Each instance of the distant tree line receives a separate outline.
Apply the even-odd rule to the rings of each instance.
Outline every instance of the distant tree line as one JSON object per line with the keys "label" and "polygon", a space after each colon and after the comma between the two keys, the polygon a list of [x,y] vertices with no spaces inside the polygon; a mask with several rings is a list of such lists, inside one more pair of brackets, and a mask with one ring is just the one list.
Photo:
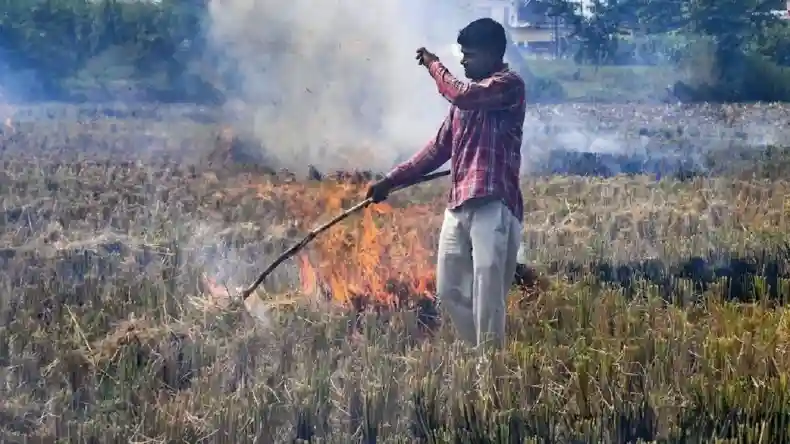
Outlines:
{"label": "distant tree line", "polygon": [[216,100],[218,93],[212,89],[209,74],[193,71],[195,61],[206,56],[203,23],[206,7],[205,0],[160,0],[156,1],[120,0],[0,0],[0,85],[5,90],[0,92],[9,99],[42,100],[89,100],[128,94],[143,100],[154,98],[171,101],[187,100],[198,101]]}
{"label": "distant tree line", "polygon": [[691,83],[676,85],[677,93],[690,99],[732,101],[790,100],[790,30],[790,23],[771,12],[786,8],[785,0],[591,0],[586,11],[582,11],[579,0],[534,0],[548,4],[549,15],[559,18],[571,28],[572,54],[577,63],[598,65],[646,63],[650,64],[673,63],[696,71],[697,77]]}
{"label": "distant tree line", "polygon": [[[216,67],[233,65],[217,63],[218,53],[211,51],[205,35],[207,0],[0,0],[0,99],[88,101],[115,98],[167,101],[212,102],[221,100],[231,72],[219,72]],[[771,14],[771,10],[784,9],[784,0],[592,0],[588,15],[579,11],[577,0],[531,0],[548,6],[549,14],[568,24],[572,30],[572,55],[579,64],[674,63],[692,67],[700,72],[695,82],[678,86],[678,90],[699,99],[736,100],[790,100],[790,25]]]}

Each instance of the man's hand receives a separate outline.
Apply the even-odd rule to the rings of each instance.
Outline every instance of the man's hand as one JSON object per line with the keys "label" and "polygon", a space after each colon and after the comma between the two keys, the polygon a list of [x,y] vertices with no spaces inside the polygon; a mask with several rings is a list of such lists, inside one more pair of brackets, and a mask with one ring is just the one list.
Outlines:
{"label": "man's hand", "polygon": [[416,58],[418,64],[427,67],[434,61],[438,61],[440,59],[436,55],[432,53],[425,48],[421,47],[415,52],[417,53]]}
{"label": "man's hand", "polygon": [[374,183],[368,188],[366,196],[367,199],[371,199],[375,203],[379,203],[387,199],[389,194],[392,189],[392,183],[387,179],[385,178],[381,180]]}

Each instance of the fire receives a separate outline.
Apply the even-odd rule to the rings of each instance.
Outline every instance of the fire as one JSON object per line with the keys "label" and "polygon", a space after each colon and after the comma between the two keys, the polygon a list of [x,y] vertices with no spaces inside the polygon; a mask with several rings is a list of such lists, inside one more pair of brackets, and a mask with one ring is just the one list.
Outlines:
{"label": "fire", "polygon": [[[313,295],[322,295],[340,303],[398,306],[404,299],[433,298],[435,285],[435,241],[439,231],[441,211],[434,203],[410,203],[402,208],[396,208],[385,202],[372,205],[316,237],[296,258],[299,267],[302,293]],[[255,183],[248,185],[260,199],[279,200],[287,203],[287,211],[304,233],[340,213],[346,208],[364,199],[365,186],[346,183],[324,182],[317,184],[291,182],[277,185]]]}
{"label": "fire", "polygon": [[[301,293],[310,297],[324,298],[360,311],[367,308],[416,308],[420,322],[430,330],[436,326],[435,285],[435,255],[445,202],[435,197],[429,201],[396,203],[405,200],[399,192],[391,201],[370,206],[317,236],[294,258],[299,270]],[[305,234],[364,199],[365,184],[338,181],[294,180],[283,181],[253,174],[243,174],[222,190],[221,195],[228,198],[249,195],[261,200],[280,203],[274,207],[285,212],[285,218]],[[517,274],[517,285],[526,290],[524,295],[511,303],[532,303],[549,285],[535,270],[525,266]],[[212,280],[207,280],[203,285],[212,296],[213,305],[228,305],[228,290]],[[247,306],[248,311],[257,311]]]}
{"label": "fire", "polygon": [[[428,205],[415,205],[396,209],[386,203],[366,207],[360,216],[334,227],[315,239],[311,247],[298,258],[302,279],[302,290],[309,294],[321,292],[340,302],[368,302],[380,305],[399,305],[404,297],[433,297],[434,261],[432,240],[438,231],[432,222],[436,219],[436,211]],[[321,213],[338,214],[350,203],[362,199],[362,187],[328,184],[321,187],[317,194],[326,204]],[[316,198],[306,193],[302,202],[296,202],[292,211],[305,220],[316,220]]]}
{"label": "fire", "polygon": [[[404,299],[433,298],[435,290],[435,261],[434,252],[439,231],[442,208],[434,201],[427,203],[410,203],[402,208],[393,208],[388,202],[372,205],[316,237],[296,259],[300,271],[301,291],[309,295],[321,295],[340,303],[351,303],[355,305],[400,305]],[[222,195],[229,196],[250,192],[259,199],[285,203],[288,215],[304,233],[364,199],[365,184],[340,181],[315,182],[290,180],[273,184],[262,178],[248,177],[247,183],[224,190]],[[230,148],[235,134],[231,126],[223,126],[217,137],[217,152],[222,158]]]}
{"label": "fire", "polygon": [[318,279],[316,271],[312,267],[306,255],[298,255],[299,264],[300,280],[303,292],[310,294],[317,294],[319,289],[317,279]]}

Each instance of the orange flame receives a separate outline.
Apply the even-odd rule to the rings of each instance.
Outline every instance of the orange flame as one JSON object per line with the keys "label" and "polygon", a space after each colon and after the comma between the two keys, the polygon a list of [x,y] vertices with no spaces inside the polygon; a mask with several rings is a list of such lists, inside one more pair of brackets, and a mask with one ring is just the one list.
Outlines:
{"label": "orange flame", "polygon": [[[337,302],[348,302],[355,298],[365,298],[376,304],[396,305],[403,296],[433,297],[434,268],[433,239],[438,232],[438,211],[427,204],[416,204],[396,209],[386,202],[365,208],[361,214],[335,226],[318,236],[298,259],[303,292],[313,294],[324,291]],[[297,184],[287,184],[293,189],[297,189],[288,200],[290,213],[298,219],[316,224],[327,218],[323,214],[337,214],[352,203],[361,200],[363,188],[355,185],[322,183],[317,189],[308,189]],[[263,190],[259,189],[258,196],[271,196]],[[404,288],[393,288],[395,283]]]}
{"label": "orange flame", "polygon": [[[435,276],[434,267],[435,236],[439,233],[442,202],[434,201],[429,203],[413,204],[397,209],[386,203],[369,206],[358,215],[350,217],[317,237],[297,258],[302,290],[305,294],[330,296],[335,301],[346,303],[359,298],[365,298],[377,304],[397,304],[405,292],[410,297],[433,297]],[[222,195],[231,197],[250,192],[259,199],[284,203],[287,215],[305,232],[341,212],[364,198],[364,186],[350,183],[289,181],[273,184],[258,178],[249,178],[247,182],[225,189]],[[224,126],[217,138],[220,151],[227,150],[233,139],[234,133],[232,127]]]}
{"label": "orange flame", "polygon": [[307,256],[303,254],[298,256],[301,288],[303,293],[308,294],[316,294],[318,290],[317,274],[315,270],[311,265]]}

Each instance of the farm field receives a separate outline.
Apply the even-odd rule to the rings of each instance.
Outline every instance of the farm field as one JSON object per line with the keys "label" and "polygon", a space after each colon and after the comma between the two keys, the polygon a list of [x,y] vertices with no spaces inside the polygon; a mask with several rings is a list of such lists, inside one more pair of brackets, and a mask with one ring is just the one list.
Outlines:
{"label": "farm field", "polygon": [[790,190],[786,175],[788,110],[780,105],[730,106],[557,106],[536,108],[528,120],[523,187],[525,200],[524,265],[509,302],[507,348],[481,367],[468,350],[453,342],[451,327],[433,320],[433,262],[447,184],[441,180],[404,191],[321,235],[300,255],[279,268],[256,295],[257,318],[230,299],[281,252],[315,227],[362,198],[370,173],[290,172],[255,164],[264,150],[236,137],[212,110],[165,107],[70,106],[56,104],[16,109],[1,130],[0,216],[0,317],[0,442],[97,442],[361,442],[492,443],[551,442],[790,442],[790,312],[783,302],[790,296],[790,272],[787,268]]}

